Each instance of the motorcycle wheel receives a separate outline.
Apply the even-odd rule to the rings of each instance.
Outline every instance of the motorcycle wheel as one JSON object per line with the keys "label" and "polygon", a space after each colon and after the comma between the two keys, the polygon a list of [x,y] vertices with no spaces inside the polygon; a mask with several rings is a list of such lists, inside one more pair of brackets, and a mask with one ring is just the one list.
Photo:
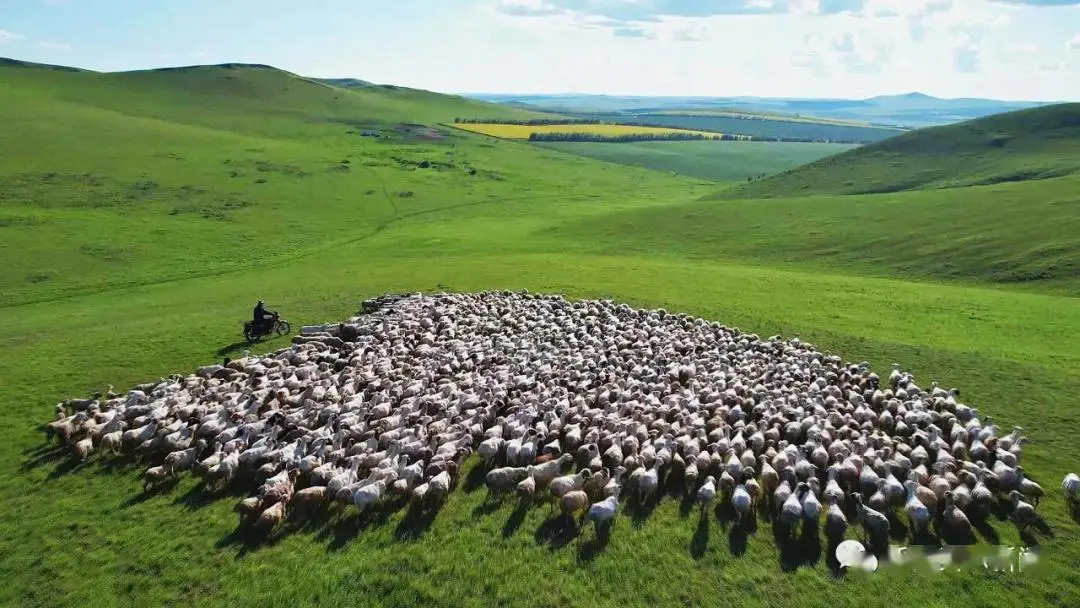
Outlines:
{"label": "motorcycle wheel", "polygon": [[291,333],[291,326],[289,322],[281,319],[275,332],[280,336],[284,336]]}

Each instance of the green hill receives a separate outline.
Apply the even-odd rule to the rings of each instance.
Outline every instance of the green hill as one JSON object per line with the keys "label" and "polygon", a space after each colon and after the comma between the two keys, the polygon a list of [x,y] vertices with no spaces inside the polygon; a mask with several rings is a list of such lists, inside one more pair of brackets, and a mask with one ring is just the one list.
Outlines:
{"label": "green hill", "polygon": [[1080,170],[1080,104],[1060,104],[1005,113],[953,125],[921,129],[817,161],[778,175],[719,193],[716,198],[768,198],[815,195],[883,193],[1046,179],[1071,174]]}
{"label": "green hill", "polygon": [[[708,606],[723,600],[746,608],[822,603],[837,608],[877,605],[884,596],[897,606],[991,605],[1076,606],[1080,534],[1055,485],[1076,463],[1074,430],[1080,422],[1080,313],[1076,293],[1077,176],[967,188],[852,197],[824,196],[767,201],[700,201],[716,184],[438,128],[455,116],[534,115],[433,93],[391,87],[335,88],[270,67],[230,65],[110,74],[0,66],[0,339],[0,504],[1,606],[255,606],[332,604],[386,606]],[[362,299],[386,292],[501,289],[566,293],[694,314],[762,335],[796,335],[850,361],[868,361],[879,371],[898,360],[922,382],[953,386],[1004,429],[1021,423],[1031,441],[1022,454],[1027,474],[1048,490],[1038,509],[1049,529],[1024,531],[996,515],[979,524],[975,551],[1038,543],[1040,566],[1022,574],[985,572],[975,558],[955,571],[836,572],[824,543],[810,533],[787,543],[764,516],[736,526],[725,508],[699,513],[692,503],[666,494],[648,513],[621,509],[608,536],[567,525],[544,501],[530,507],[488,498],[475,457],[437,515],[420,520],[389,499],[362,514],[345,504],[310,518],[297,514],[270,540],[239,529],[233,506],[252,489],[239,484],[214,492],[185,472],[169,487],[143,493],[140,462],[93,453],[85,463],[46,445],[40,428],[60,399],[184,372],[249,349],[239,332],[258,297],[298,326],[350,317]],[[290,344],[285,336],[250,348],[264,353]],[[1026,291],[999,287],[1026,278]],[[908,544],[901,525],[895,542]]]}

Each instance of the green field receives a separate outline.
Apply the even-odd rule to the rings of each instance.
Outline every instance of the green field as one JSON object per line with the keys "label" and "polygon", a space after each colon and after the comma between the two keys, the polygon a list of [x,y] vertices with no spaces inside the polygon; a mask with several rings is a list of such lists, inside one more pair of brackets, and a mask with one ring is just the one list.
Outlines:
{"label": "green field", "polygon": [[646,142],[613,144],[585,142],[565,143],[538,143],[534,145],[584,157],[625,165],[669,172],[674,171],[679,174],[722,182],[744,181],[750,177],[781,172],[818,159],[850,149],[852,145],[840,144],[760,142],[734,142],[689,141],[685,142]]}
{"label": "green field", "polygon": [[[715,182],[585,159],[552,150],[428,127],[460,115],[529,114],[408,89],[330,87],[268,68],[240,67],[114,74],[0,67],[0,103],[6,114],[0,144],[0,359],[0,467],[1,605],[458,606],[564,606],[777,605],[898,606],[1000,605],[1074,606],[1080,603],[1080,515],[1069,515],[1057,489],[1064,472],[1078,469],[1074,435],[1080,386],[1080,276],[1075,273],[1077,180],[1071,178],[883,195],[713,201]],[[353,315],[360,299],[389,291],[474,290],[516,287],[617,300],[697,314],[764,335],[793,335],[879,369],[900,361],[922,381],[954,386],[1004,428],[1021,423],[1032,441],[1024,453],[1025,468],[1049,492],[1039,508],[1050,529],[1022,540],[1042,545],[1042,567],[1022,574],[989,574],[977,566],[933,575],[899,571],[833,576],[820,549],[780,550],[764,520],[748,538],[718,519],[690,517],[668,498],[646,519],[620,513],[608,541],[553,534],[547,508],[485,503],[485,490],[457,489],[433,521],[411,521],[389,505],[361,519],[349,510],[288,527],[280,539],[264,544],[236,531],[235,493],[209,494],[187,476],[171,489],[142,494],[138,465],[95,455],[84,465],[46,447],[40,429],[58,399],[190,370],[240,349],[240,323],[260,296],[297,325]],[[1012,521],[994,521],[979,543],[1022,541]],[[779,175],[749,186],[777,195],[789,187]],[[938,157],[907,154],[896,162],[937,166]],[[1010,158],[986,153],[987,162],[1004,171]],[[888,175],[866,164],[861,176]]]}

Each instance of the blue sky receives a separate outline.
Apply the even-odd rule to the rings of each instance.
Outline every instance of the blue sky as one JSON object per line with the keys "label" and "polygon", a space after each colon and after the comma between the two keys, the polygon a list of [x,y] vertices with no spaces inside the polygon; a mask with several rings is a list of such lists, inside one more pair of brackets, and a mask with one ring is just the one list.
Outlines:
{"label": "blue sky", "polygon": [[308,76],[349,77],[447,92],[594,93],[654,95],[741,95],[852,97],[919,91],[946,97],[977,96],[1007,99],[1080,100],[1080,0],[213,0],[0,0],[0,56],[108,71],[206,63],[237,62],[266,63]]}

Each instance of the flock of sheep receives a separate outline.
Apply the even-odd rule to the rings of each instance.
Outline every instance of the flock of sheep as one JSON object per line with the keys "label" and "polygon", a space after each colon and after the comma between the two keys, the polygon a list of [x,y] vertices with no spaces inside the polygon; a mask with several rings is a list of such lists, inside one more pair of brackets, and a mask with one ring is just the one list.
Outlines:
{"label": "flock of sheep", "polygon": [[[712,502],[728,502],[741,521],[762,509],[787,529],[822,525],[830,537],[842,537],[852,517],[873,538],[882,538],[901,512],[916,536],[935,521],[942,532],[970,538],[972,522],[1002,498],[1011,503],[1011,515],[1021,527],[1037,522],[1036,508],[1045,491],[1019,465],[1025,439],[1017,427],[1005,433],[952,390],[920,386],[897,366],[884,377],[794,339],[764,338],[697,318],[603,301],[569,301],[561,297],[504,291],[479,293],[396,296],[364,303],[374,311],[340,324],[304,328],[289,348],[261,356],[250,355],[136,387],[124,395],[109,393],[60,403],[45,431],[83,459],[93,451],[136,454],[147,462],[144,490],[190,470],[212,488],[243,480],[259,488],[236,509],[258,528],[272,532],[290,513],[300,517],[339,501],[361,512],[396,496],[420,510],[438,508],[458,482],[465,459],[477,455],[490,493],[515,493],[524,501],[549,501],[564,513],[605,526],[618,516],[622,501],[652,502],[673,489],[707,509]],[[1071,473],[1061,485],[1072,502],[1080,491],[1080,478]]]}

